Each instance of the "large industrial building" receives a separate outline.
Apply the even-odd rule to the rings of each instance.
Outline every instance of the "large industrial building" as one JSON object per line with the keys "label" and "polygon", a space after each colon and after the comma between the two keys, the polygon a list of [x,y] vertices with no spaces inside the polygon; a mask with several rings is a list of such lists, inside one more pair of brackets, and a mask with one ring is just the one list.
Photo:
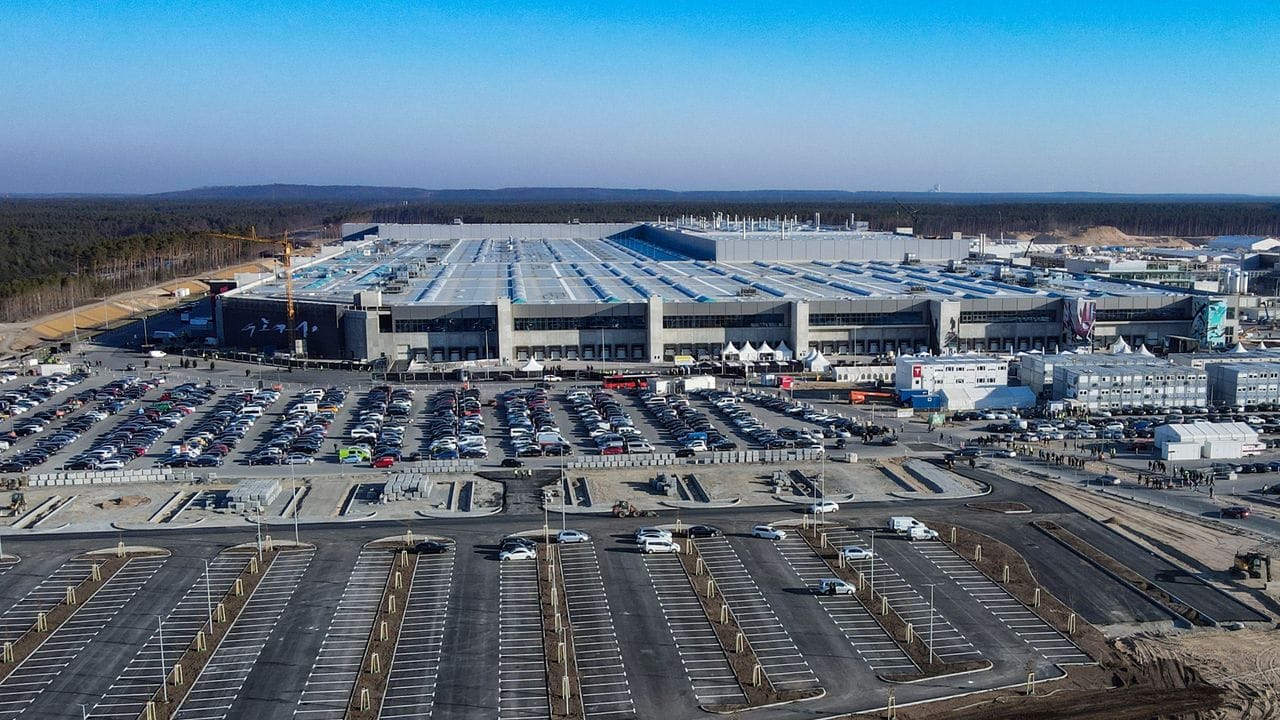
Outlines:
{"label": "large industrial building", "polygon": [[[497,225],[345,225],[343,244],[293,267],[297,336],[308,357],[432,364],[487,360],[515,363],[530,359],[662,363],[684,358],[721,360],[734,350],[768,348],[777,360],[819,351],[836,362],[847,356],[976,350],[1006,354],[1124,338],[1132,344],[1156,343],[1168,335],[1200,336],[1209,344],[1230,342],[1236,329],[1232,299],[1138,283],[1111,281],[1058,271],[1016,271],[994,265],[966,264],[970,242],[958,236],[939,239],[791,221],[717,218],[713,222],[675,221],[652,223]],[[237,278],[237,287],[218,297],[215,322],[224,347],[287,353],[284,281],[270,275]]]}

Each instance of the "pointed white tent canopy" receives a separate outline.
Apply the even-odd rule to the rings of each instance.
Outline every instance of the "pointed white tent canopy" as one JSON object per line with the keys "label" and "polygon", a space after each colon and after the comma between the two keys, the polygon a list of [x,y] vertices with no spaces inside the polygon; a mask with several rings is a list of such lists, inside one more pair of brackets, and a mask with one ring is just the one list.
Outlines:
{"label": "pointed white tent canopy", "polygon": [[760,360],[771,360],[775,359],[775,351],[765,340],[757,349],[757,353]]}
{"label": "pointed white tent canopy", "polygon": [[1110,345],[1109,352],[1113,354],[1129,354],[1133,351],[1123,337],[1117,337],[1116,341]]}
{"label": "pointed white tent canopy", "polygon": [[742,362],[756,362],[759,358],[759,353],[756,348],[752,346],[751,342],[746,342],[741,348],[739,352],[739,357]]}
{"label": "pointed white tent canopy", "polygon": [[1145,344],[1141,344],[1136,352],[1140,355],[1151,357],[1155,355],[1147,347]]}
{"label": "pointed white tent canopy", "polygon": [[524,372],[541,372],[545,367],[535,359],[531,357],[528,362],[520,369]]}
{"label": "pointed white tent canopy", "polygon": [[830,363],[820,351],[815,348],[811,348],[808,354],[803,360],[806,370],[810,372],[824,372],[830,368]]}
{"label": "pointed white tent canopy", "polygon": [[740,351],[731,341],[722,348],[721,355],[722,359],[736,359]]}
{"label": "pointed white tent canopy", "polygon": [[784,340],[780,342],[774,351],[776,359],[783,360],[794,360],[794,352],[792,351]]}
{"label": "pointed white tent canopy", "polygon": [[1230,352],[1235,353],[1248,353],[1249,351],[1244,347],[1243,343],[1237,342]]}

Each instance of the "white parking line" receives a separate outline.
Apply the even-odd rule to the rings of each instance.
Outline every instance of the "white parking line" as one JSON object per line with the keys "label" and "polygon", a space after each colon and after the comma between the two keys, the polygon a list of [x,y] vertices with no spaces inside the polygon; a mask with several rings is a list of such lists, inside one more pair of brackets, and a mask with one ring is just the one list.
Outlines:
{"label": "white parking line", "polygon": [[439,555],[419,556],[391,669],[380,716],[384,720],[396,718],[431,718],[454,565],[454,552]]}
{"label": "white parking line", "polygon": [[[877,553],[874,559],[854,561],[851,567],[864,573],[870,581],[873,564],[875,591],[888,598],[891,606],[905,621],[911,622],[919,633],[932,622],[933,654],[945,661],[970,660],[982,657],[982,653],[934,607],[931,618],[929,601],[914,587],[904,579]],[[846,528],[827,532],[829,542],[837,548],[852,545],[870,548],[869,538],[858,532]]]}
{"label": "white parking line", "polygon": [[545,656],[543,651],[541,609],[538,588],[537,561],[508,561],[500,566],[498,687],[498,720],[535,720],[549,717]]}
{"label": "white parking line", "polygon": [[68,667],[79,654],[157,572],[167,559],[162,557],[144,557],[130,560],[33,654],[10,674],[0,686],[0,719],[13,718],[22,713],[64,668]]}
{"label": "white parking line", "polygon": [[637,717],[614,626],[606,592],[593,544],[560,547],[561,566],[580,682],[583,705],[586,717]]}
{"label": "white parking line", "polygon": [[[905,672],[915,670],[916,666],[857,599],[844,596],[820,596],[816,599],[851,644],[853,648],[872,670],[880,671]],[[801,539],[792,535],[774,544],[801,581],[808,587],[816,587],[821,579],[832,576],[831,568]]]}
{"label": "white parking line", "polygon": [[15,640],[27,631],[36,621],[39,612],[47,610],[64,600],[67,586],[76,586],[90,575],[93,562],[87,560],[73,559],[65,562],[7,610],[0,617],[0,642],[7,642]]}
{"label": "white parking line", "polygon": [[817,678],[764,597],[726,538],[718,537],[694,541],[719,590],[757,655],[764,671],[777,689],[811,688],[817,686]]}
{"label": "white parking line", "polygon": [[[199,630],[208,624],[210,598],[220,598],[229,590],[247,561],[244,553],[221,554],[210,563],[208,578],[202,573],[165,618],[163,659],[170,662],[186,650]],[[169,669],[161,667],[162,656],[157,629],[138,651],[116,680],[88,715],[92,718],[110,718],[122,720],[135,720],[145,710],[145,704],[159,687],[161,678]]]}
{"label": "white parking line", "polygon": [[746,700],[716,634],[709,622],[700,601],[694,597],[694,590],[678,559],[671,555],[644,555],[644,564],[660,606],[685,671],[698,702],[711,703],[740,703]]}
{"label": "white parking line", "polygon": [[989,579],[952,549],[940,543],[929,543],[924,545],[915,545],[916,550],[936,566],[949,578],[1044,658],[1058,664],[1094,664],[1092,660],[1073,642],[1019,602],[1001,586]]}
{"label": "white parking line", "polygon": [[220,720],[226,717],[291,598],[314,555],[313,549],[282,552],[275,560],[205,668],[196,679],[185,701],[175,716],[179,720]]}
{"label": "white parking line", "polygon": [[366,646],[394,557],[390,550],[365,548],[360,552],[350,573],[301,694],[293,716],[311,720],[340,720],[345,716],[354,683],[358,677]]}

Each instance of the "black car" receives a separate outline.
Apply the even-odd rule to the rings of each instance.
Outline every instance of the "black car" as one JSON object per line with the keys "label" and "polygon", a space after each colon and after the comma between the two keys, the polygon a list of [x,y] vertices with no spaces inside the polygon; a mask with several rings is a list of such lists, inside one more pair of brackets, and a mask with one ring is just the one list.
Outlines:
{"label": "black car", "polygon": [[524,461],[514,458],[504,458],[501,463],[501,467],[508,468],[519,468],[525,465]]}
{"label": "black car", "polygon": [[697,452],[689,448],[680,448],[675,451],[675,456],[680,458],[695,457]]}
{"label": "black car", "polygon": [[686,530],[688,538],[702,538],[717,537],[723,534],[721,531],[714,527],[706,525],[692,525]]}
{"label": "black car", "polygon": [[1220,516],[1224,518],[1241,519],[1247,518],[1251,513],[1250,508],[1243,506],[1230,506],[1223,508],[1220,512]]}
{"label": "black car", "polygon": [[414,548],[414,552],[421,554],[439,554],[447,552],[450,547],[446,543],[434,540],[424,540],[417,543]]}
{"label": "black car", "polygon": [[531,549],[536,549],[536,542],[528,538],[517,536],[509,536],[503,538],[500,542],[499,547],[500,551],[520,547],[525,547]]}

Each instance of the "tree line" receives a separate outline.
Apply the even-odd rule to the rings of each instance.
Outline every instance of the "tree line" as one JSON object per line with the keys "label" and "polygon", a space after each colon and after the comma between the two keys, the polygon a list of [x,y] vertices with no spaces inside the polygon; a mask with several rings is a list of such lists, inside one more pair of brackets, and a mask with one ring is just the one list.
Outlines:
{"label": "tree line", "polygon": [[942,236],[958,230],[966,234],[1069,231],[1096,225],[1110,225],[1132,235],[1210,236],[1228,234],[1280,235],[1280,204],[1267,202],[1032,202],[979,204],[870,202],[858,203],[790,202],[773,203],[549,202],[496,203],[348,201],[326,200],[185,200],[130,198],[0,199],[0,321],[21,321],[111,295],[239,263],[276,250],[275,245],[256,245],[210,237],[209,232],[247,234],[252,226],[261,236],[274,236],[287,229],[311,228],[316,236],[335,238],[342,222],[450,223],[457,219],[470,223],[547,222],[623,222],[686,215],[709,217],[716,213],[757,217],[796,216],[806,222],[819,212],[824,224],[841,225],[853,218],[880,230],[911,225],[921,234]]}
{"label": "tree line", "polygon": [[795,216],[806,222],[819,212],[823,224],[842,225],[852,218],[869,223],[872,229],[885,230],[911,225],[918,233],[940,237],[958,231],[971,235],[986,233],[994,238],[1001,233],[1070,231],[1098,225],[1114,226],[1127,234],[1190,237],[1237,234],[1280,235],[1280,202],[1109,202],[956,204],[952,203],[752,203],[730,204],[720,203],[580,202],[576,203],[413,203],[374,210],[369,217],[373,222],[424,223],[448,223],[458,218],[468,223],[545,222],[622,222],[685,215],[709,217],[716,213],[756,217]]}
{"label": "tree line", "polygon": [[301,227],[331,228],[329,235],[336,235],[336,225],[357,209],[350,203],[284,203],[237,201],[180,202],[131,199],[59,199],[55,200],[0,200],[0,321],[19,321],[66,309],[99,298],[213,270],[274,252],[275,246],[215,238],[207,233],[249,234],[251,227],[262,237]]}

